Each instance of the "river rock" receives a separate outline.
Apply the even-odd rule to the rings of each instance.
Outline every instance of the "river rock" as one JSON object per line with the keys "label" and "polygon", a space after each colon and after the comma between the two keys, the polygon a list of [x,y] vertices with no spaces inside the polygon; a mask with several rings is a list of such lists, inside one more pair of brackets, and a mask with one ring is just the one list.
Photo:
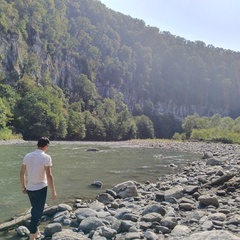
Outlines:
{"label": "river rock", "polygon": [[[208,231],[196,233],[193,234],[188,237],[180,238],[180,240],[240,240],[240,238],[226,231],[220,230],[211,230],[213,231]],[[179,238],[176,239],[172,238],[168,239],[171,240],[179,240]]]}
{"label": "river rock", "polygon": [[162,191],[157,191],[155,194],[155,200],[159,202],[163,201],[164,199],[164,192]]}
{"label": "river rock", "polygon": [[117,193],[111,189],[107,189],[106,192],[107,193],[113,197],[115,200],[117,197]]}
{"label": "river rock", "polygon": [[106,226],[101,226],[103,227],[99,227],[97,231],[99,234],[99,235],[108,239],[115,239],[113,238],[117,235],[117,231],[116,230]]}
{"label": "river rock", "polygon": [[81,209],[77,209],[75,212],[76,217],[79,222],[80,222],[84,219],[90,217],[95,217],[97,216],[97,212],[95,210],[88,208],[79,208]]}
{"label": "river rock", "polygon": [[160,222],[162,218],[163,218],[161,214],[155,213],[149,213],[145,215],[141,218],[141,221],[149,222],[153,222],[157,221],[155,222]]}
{"label": "river rock", "polygon": [[166,213],[166,211],[163,206],[155,204],[151,204],[153,205],[150,205],[144,208],[143,212],[142,210],[142,215],[148,214],[149,213],[153,213],[153,212],[161,214],[163,217]]}
{"label": "river rock", "polygon": [[191,229],[186,226],[182,225],[176,225],[173,229],[170,235],[173,236],[177,236],[179,237],[184,236],[188,236],[191,231]]}
{"label": "river rock", "polygon": [[211,158],[207,160],[206,165],[215,166],[223,165],[224,163],[224,162],[218,159],[212,158]]}
{"label": "river rock", "polygon": [[93,202],[89,204],[89,208],[93,210],[98,211],[103,210],[105,206],[102,202],[100,202],[97,200],[93,201]]}
{"label": "river rock", "polygon": [[95,229],[101,226],[104,226],[103,222],[99,219],[96,217],[86,217],[88,218],[84,218],[81,222],[79,226],[79,230],[81,230],[85,233],[88,233],[93,230],[97,230]]}
{"label": "river rock", "polygon": [[116,185],[112,188],[113,191],[117,193],[117,195],[121,197],[121,198],[125,198],[129,197],[138,196],[138,191],[134,183],[135,182],[130,181],[126,181],[128,182],[124,182]]}
{"label": "river rock", "polygon": [[65,210],[69,211],[72,211],[72,207],[70,205],[66,204],[59,204],[58,207],[58,211],[67,211]]}
{"label": "river rock", "polygon": [[209,214],[208,217],[209,220],[224,221],[225,221],[227,217],[226,216],[225,214],[221,213],[216,213],[212,214]]}
{"label": "river rock", "polygon": [[207,195],[203,195],[198,198],[198,201],[202,204],[206,206],[213,205],[211,206],[219,207],[219,204],[218,199],[215,195],[205,194]]}
{"label": "river rock", "polygon": [[127,213],[123,216],[123,220],[129,220],[133,222],[137,222],[139,218],[139,215],[137,214],[131,213]]}
{"label": "river rock", "polygon": [[30,232],[26,226],[19,226],[16,230],[18,235],[21,236],[27,236],[31,233]]}
{"label": "river rock", "polygon": [[131,221],[127,220],[122,220],[121,223],[120,227],[120,231],[118,232],[128,232],[130,228],[134,227],[135,225],[135,223]]}
{"label": "river rock", "polygon": [[170,229],[173,229],[177,224],[177,219],[174,217],[166,217],[164,218],[160,221],[161,225],[166,227]]}
{"label": "river rock", "polygon": [[198,191],[199,187],[199,186],[194,185],[196,186],[192,185],[194,186],[188,186],[188,185],[184,187],[184,193],[191,194],[192,194]]}
{"label": "river rock", "polygon": [[214,225],[212,221],[208,220],[207,220],[203,222],[201,226],[203,230],[212,230],[214,227]]}
{"label": "river rock", "polygon": [[213,157],[213,153],[211,152],[204,152],[203,155],[202,159],[206,159],[211,158]]}
{"label": "river rock", "polygon": [[227,221],[228,226],[229,225],[234,225],[238,226],[240,223],[240,216],[238,215],[236,215],[232,217]]}
{"label": "river rock", "polygon": [[194,208],[193,204],[189,203],[180,203],[179,206],[179,208],[186,211],[190,211],[194,209]]}
{"label": "river rock", "polygon": [[103,185],[104,184],[100,181],[95,181],[91,183],[91,186],[98,188],[101,188]]}
{"label": "river rock", "polygon": [[131,210],[127,208],[119,208],[121,209],[117,209],[117,210],[114,216],[116,217],[114,218],[120,219],[124,219],[124,216],[127,214],[131,213]]}
{"label": "river rock", "polygon": [[91,239],[81,233],[72,231],[73,230],[68,229],[64,229],[60,232],[56,233],[54,233],[51,239],[54,240],[88,240]]}
{"label": "river rock", "polygon": [[144,235],[144,237],[148,240],[157,240],[164,239],[164,237],[162,234],[161,236],[156,234],[153,232],[149,230],[147,230]]}
{"label": "river rock", "polygon": [[62,222],[62,224],[66,226],[66,225],[70,225],[72,221],[71,219],[64,219]]}
{"label": "river rock", "polygon": [[98,201],[104,203],[102,204],[107,204],[112,202],[113,200],[114,202],[114,199],[110,194],[106,193],[102,193],[98,195],[97,198]]}
{"label": "river rock", "polygon": [[53,216],[53,222],[62,222],[66,219],[70,218],[70,212],[68,210],[64,210],[66,211],[62,211],[57,213]]}
{"label": "river rock", "polygon": [[165,191],[164,196],[164,200],[167,201],[171,200],[173,198],[179,199],[179,198],[183,197],[183,187],[179,185],[177,186],[175,186],[170,189]]}
{"label": "river rock", "polygon": [[137,232],[129,232],[131,233],[127,233],[124,237],[125,238],[119,237],[121,238],[116,238],[116,240],[125,239],[126,240],[141,239],[142,237],[141,238],[141,233]]}
{"label": "river rock", "polygon": [[97,148],[89,148],[91,149],[88,149],[85,151],[96,152],[100,150]]}
{"label": "river rock", "polygon": [[51,223],[47,225],[44,230],[44,235],[47,237],[51,237],[54,233],[62,231],[62,225],[59,223]]}

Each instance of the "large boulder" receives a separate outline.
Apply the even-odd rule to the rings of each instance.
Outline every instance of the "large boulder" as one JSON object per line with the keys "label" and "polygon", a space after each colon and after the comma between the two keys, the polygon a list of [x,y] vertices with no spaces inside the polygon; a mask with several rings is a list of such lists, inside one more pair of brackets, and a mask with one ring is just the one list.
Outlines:
{"label": "large boulder", "polygon": [[77,209],[75,212],[76,217],[79,222],[80,222],[84,219],[88,217],[95,217],[97,216],[97,212],[95,210],[88,208],[79,208],[81,209]]}
{"label": "large boulder", "polygon": [[64,203],[58,205],[58,211],[67,211],[65,210],[69,211],[72,211],[72,207],[67,204],[62,204]]}
{"label": "large boulder", "polygon": [[114,199],[110,194],[106,193],[102,193],[97,196],[97,200],[102,203],[105,204],[112,203],[110,202],[114,201]]}
{"label": "large boulder", "polygon": [[16,230],[18,235],[21,236],[27,236],[31,233],[30,232],[27,227],[23,226],[19,226]]}
{"label": "large boulder", "polygon": [[175,237],[169,238],[169,240],[204,240],[240,240],[240,237],[238,237],[227,231],[221,230],[214,230],[210,231],[206,231],[192,234],[190,236],[181,238]]}
{"label": "large boulder", "polygon": [[97,231],[99,234],[99,235],[104,237],[108,239],[114,239],[115,235],[116,237],[117,231],[114,229],[110,228],[106,226],[101,226],[103,227],[99,227]]}
{"label": "large boulder", "polygon": [[203,195],[198,198],[198,201],[202,204],[206,206],[212,205],[216,207],[219,207],[219,202],[217,196],[213,194],[214,195],[208,194],[204,195]]}
{"label": "large boulder", "polygon": [[90,239],[86,236],[80,233],[72,231],[73,230],[67,229],[63,229],[62,231],[54,234],[53,235],[51,239],[54,240],[67,240],[65,239],[70,240],[88,240]]}
{"label": "large boulder", "polygon": [[161,214],[157,213],[152,212],[154,213],[149,213],[144,215],[144,216],[141,217],[141,221],[150,222],[160,222],[162,219],[163,218]]}
{"label": "large boulder", "polygon": [[207,160],[206,165],[215,166],[223,165],[225,163],[223,161],[218,159],[212,158],[211,158]]}
{"label": "large boulder", "polygon": [[59,223],[51,223],[47,225],[44,230],[44,233],[46,237],[50,237],[54,234],[58,232],[62,231],[62,225]]}
{"label": "large boulder", "polygon": [[202,159],[206,159],[211,158],[213,157],[213,153],[208,151],[209,152],[204,152],[203,155]]}
{"label": "large boulder", "polygon": [[164,196],[164,200],[167,201],[171,200],[173,198],[178,199],[182,197],[183,197],[183,187],[179,185],[175,186],[170,189],[165,191]]}
{"label": "large boulder", "polygon": [[142,215],[148,214],[153,212],[161,214],[163,217],[166,213],[166,211],[161,205],[153,204],[148,206],[143,210]]}
{"label": "large boulder", "polygon": [[85,233],[90,233],[90,231],[95,230],[99,227],[104,225],[102,221],[96,217],[90,217],[83,219],[80,224],[79,226],[79,230],[81,230]]}
{"label": "large boulder", "polygon": [[138,192],[137,188],[134,183],[133,181],[128,181],[118,184],[111,189],[115,192],[116,192],[119,197],[124,198],[138,196]]}
{"label": "large boulder", "polygon": [[186,226],[182,225],[176,225],[173,229],[170,235],[173,236],[177,236],[175,237],[179,236],[177,237],[184,236],[188,236],[190,234],[191,230],[191,229]]}

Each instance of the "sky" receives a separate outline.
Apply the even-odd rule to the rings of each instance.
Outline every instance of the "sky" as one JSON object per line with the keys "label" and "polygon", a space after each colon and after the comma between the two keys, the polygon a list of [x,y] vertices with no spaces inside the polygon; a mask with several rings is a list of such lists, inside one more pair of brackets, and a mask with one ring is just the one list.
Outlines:
{"label": "sky", "polygon": [[176,36],[179,36],[191,41],[201,41],[206,43],[206,45],[210,44],[216,47],[227,49],[240,52],[240,0],[100,0],[106,7],[134,18],[143,19],[146,25],[158,27],[160,31],[167,31]]}

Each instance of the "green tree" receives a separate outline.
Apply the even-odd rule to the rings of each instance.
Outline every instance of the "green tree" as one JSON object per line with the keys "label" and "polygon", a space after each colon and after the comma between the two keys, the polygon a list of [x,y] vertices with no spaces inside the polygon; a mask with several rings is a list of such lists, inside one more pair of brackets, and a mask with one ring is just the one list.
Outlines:
{"label": "green tree", "polygon": [[127,108],[126,109],[122,111],[118,113],[117,112],[116,127],[115,140],[127,140],[136,138],[137,134],[137,128],[136,124]]}
{"label": "green tree", "polygon": [[30,76],[26,74],[27,75],[25,75],[17,82],[16,87],[17,92],[23,97],[28,93],[32,91],[35,87],[36,89],[36,83]]}
{"label": "green tree", "polygon": [[233,131],[237,133],[240,133],[240,117],[237,117],[234,121],[235,125],[234,123]]}
{"label": "green tree", "polygon": [[6,106],[4,104],[1,98],[0,99],[0,130],[6,127],[8,120],[8,115],[7,117],[8,110]]}
{"label": "green tree", "polygon": [[214,114],[209,120],[209,128],[213,128],[217,127],[220,123],[221,119],[221,115],[219,114]]}
{"label": "green tree", "polygon": [[224,131],[224,130],[228,131],[232,131],[233,128],[235,124],[234,125],[234,120],[232,118],[228,117],[225,117],[221,119],[220,122],[219,126],[218,127],[219,129]]}
{"label": "green tree", "polygon": [[15,106],[20,97],[19,96],[16,92],[14,88],[12,86],[4,84],[0,84],[0,96],[4,102],[4,103],[9,109],[9,114],[12,114]]}
{"label": "green tree", "polygon": [[154,131],[153,124],[149,117],[143,115],[141,116],[137,116],[135,119],[136,124],[137,128],[137,138],[143,139],[154,138]]}
{"label": "green tree", "polygon": [[199,129],[204,129],[209,128],[209,118],[207,117],[200,117],[202,118],[197,119],[197,124],[196,128]]}
{"label": "green tree", "polygon": [[80,100],[81,99],[84,101],[85,105],[85,109],[89,110],[89,108],[93,107],[94,103],[98,96],[96,87],[93,82],[92,82],[88,79],[86,75],[82,74],[76,80],[75,89],[74,87],[73,96],[73,101],[75,102]]}
{"label": "green tree", "polygon": [[140,105],[141,104],[135,104],[132,112],[133,116],[139,116],[143,115],[143,111]]}
{"label": "green tree", "polygon": [[193,129],[197,127],[197,123],[199,118],[200,117],[196,114],[188,116],[183,120],[182,125],[182,127],[183,129],[186,134],[187,138],[189,138]]}
{"label": "green tree", "polygon": [[74,103],[70,105],[68,113],[69,113],[68,124],[68,133],[67,135],[68,139],[75,140],[80,140],[84,139],[86,135],[86,131],[84,123],[84,115],[81,111],[81,103],[77,102]]}
{"label": "green tree", "polygon": [[84,114],[85,123],[86,131],[86,140],[90,140],[97,141],[105,140],[106,139],[106,135],[104,126],[101,120],[97,117],[96,116],[94,117],[89,111],[85,111]]}
{"label": "green tree", "polygon": [[110,141],[111,140],[115,140],[117,139],[116,130],[116,124],[117,120],[116,111],[116,105],[114,101],[108,98],[105,98],[102,103],[98,104],[97,108],[96,109],[99,119],[102,121],[106,134],[106,140]]}
{"label": "green tree", "polygon": [[171,139],[175,132],[182,132],[181,123],[177,120],[175,119],[173,115],[169,114],[159,114],[153,118],[154,130],[156,138],[158,138]]}
{"label": "green tree", "polygon": [[16,131],[22,133],[24,139],[36,139],[44,135],[54,139],[60,138],[64,138],[66,134],[66,129],[64,129],[64,123],[65,117],[63,109],[62,102],[45,89],[41,88],[37,89],[34,89],[20,100],[16,106],[15,111],[15,117],[14,124],[16,128]]}

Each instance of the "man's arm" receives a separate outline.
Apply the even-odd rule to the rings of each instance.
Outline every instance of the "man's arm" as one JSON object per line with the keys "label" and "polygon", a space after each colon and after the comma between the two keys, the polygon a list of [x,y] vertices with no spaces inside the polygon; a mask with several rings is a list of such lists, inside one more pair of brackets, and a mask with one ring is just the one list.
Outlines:
{"label": "man's arm", "polygon": [[54,183],[54,178],[52,173],[51,168],[50,166],[45,166],[45,169],[47,178],[48,184],[52,191],[52,199],[55,200],[57,196]]}
{"label": "man's arm", "polygon": [[20,180],[22,187],[22,193],[26,194],[27,193],[26,186],[26,179],[25,175],[26,171],[26,165],[23,164],[20,171]]}

